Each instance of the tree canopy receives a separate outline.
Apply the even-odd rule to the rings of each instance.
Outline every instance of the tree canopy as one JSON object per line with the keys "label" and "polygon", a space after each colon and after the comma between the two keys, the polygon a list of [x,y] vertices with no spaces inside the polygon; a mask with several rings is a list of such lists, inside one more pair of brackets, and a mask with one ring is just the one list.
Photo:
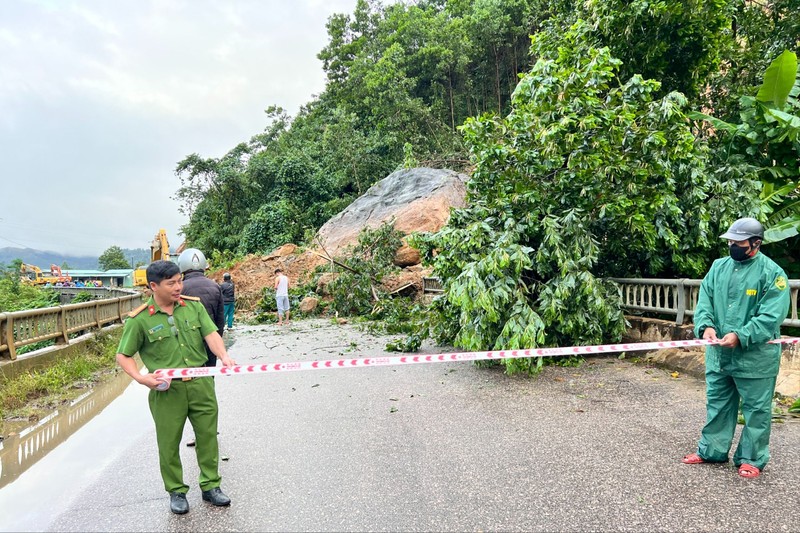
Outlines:
{"label": "tree canopy", "polygon": [[129,262],[126,258],[122,249],[118,246],[114,245],[105,250],[98,259],[98,265],[101,270],[121,269],[132,268]]}
{"label": "tree canopy", "polygon": [[405,163],[472,171],[468,207],[453,214],[450,224],[438,235],[418,239],[447,285],[447,298],[438,304],[437,337],[468,347],[597,341],[620,333],[621,316],[605,276],[699,276],[722,251],[721,230],[739,216],[754,216],[783,230],[769,250],[791,274],[797,271],[797,175],[797,85],[777,101],[766,102],[760,90],[771,77],[766,68],[784,52],[800,52],[800,0],[419,0],[413,3],[358,0],[352,14],[336,14],[327,21],[328,43],[318,54],[327,77],[326,89],[292,117],[279,107],[266,108],[266,130],[240,143],[219,159],[190,154],[175,167],[182,184],[175,196],[191,219],[183,229],[188,241],[211,255],[265,252],[290,240],[299,244],[374,183]]}
{"label": "tree canopy", "polygon": [[[636,74],[625,80],[618,77],[622,61],[612,56],[609,47],[596,48],[585,36],[592,28],[579,20],[555,43],[546,33],[535,36],[533,47],[540,59],[521,80],[513,96],[511,112],[504,118],[490,115],[468,120],[463,130],[476,165],[468,187],[468,208],[455,211],[446,229],[418,240],[444,282],[446,298],[437,304],[438,339],[472,351],[489,347],[512,349],[539,345],[590,344],[618,338],[625,326],[615,288],[602,278],[634,274],[648,276],[666,273],[695,277],[704,273],[710,234],[718,228],[711,218],[731,216],[738,206],[733,198],[714,197],[715,178],[706,171],[703,145],[697,146],[685,114],[687,99],[675,91],[658,98],[660,84]],[[529,360],[506,362],[514,367],[532,364]]]}

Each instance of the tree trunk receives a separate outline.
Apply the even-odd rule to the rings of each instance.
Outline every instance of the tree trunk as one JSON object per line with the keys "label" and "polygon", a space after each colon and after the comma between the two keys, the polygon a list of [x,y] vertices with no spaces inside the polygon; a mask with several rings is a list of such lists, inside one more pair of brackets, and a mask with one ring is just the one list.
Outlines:
{"label": "tree trunk", "polygon": [[453,91],[452,80],[452,69],[448,78],[449,92],[449,96],[451,116],[451,126],[453,131],[457,130],[455,129],[454,107]]}
{"label": "tree trunk", "polygon": [[502,103],[500,89],[500,80],[499,57],[499,50],[497,44],[492,45],[495,57],[495,87],[497,96],[498,106],[498,114],[502,114]]}

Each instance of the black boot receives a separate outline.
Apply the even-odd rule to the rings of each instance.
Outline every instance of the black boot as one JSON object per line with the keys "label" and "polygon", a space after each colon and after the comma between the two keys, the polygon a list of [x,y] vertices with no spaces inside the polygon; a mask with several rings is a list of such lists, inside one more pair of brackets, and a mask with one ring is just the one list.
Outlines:
{"label": "black boot", "polygon": [[170,495],[170,508],[173,513],[178,514],[186,514],[189,510],[189,505],[185,493],[173,492]]}
{"label": "black boot", "polygon": [[218,488],[213,488],[207,491],[202,491],[202,499],[216,506],[228,506],[231,502],[230,498],[225,495],[221,490],[222,489]]}

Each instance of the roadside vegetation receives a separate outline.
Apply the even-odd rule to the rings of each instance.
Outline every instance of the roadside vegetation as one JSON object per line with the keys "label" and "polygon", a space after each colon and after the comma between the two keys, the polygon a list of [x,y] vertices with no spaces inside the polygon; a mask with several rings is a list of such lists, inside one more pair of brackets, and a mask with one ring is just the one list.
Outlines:
{"label": "roadside vegetation", "polygon": [[[319,54],[327,79],[326,89],[292,117],[276,106],[266,109],[265,129],[235,145],[221,158],[190,154],[175,166],[182,185],[174,196],[190,218],[184,229],[188,241],[219,263],[250,253],[265,253],[288,242],[299,244],[376,182],[401,166],[431,166],[470,171],[484,156],[469,129],[514,117],[527,96],[519,87],[520,76],[530,84],[536,62],[557,65],[562,36],[579,31],[566,54],[595,49],[609,58],[605,91],[594,90],[595,97],[622,93],[621,87],[636,79],[626,98],[638,91],[650,103],[668,101],[673,126],[692,111],[709,113],[734,125],[749,108],[739,97],[755,97],[768,65],[785,51],[799,52],[800,0],[607,1],[559,0],[425,0],[411,3],[359,0],[353,12],[334,15],[328,20],[328,43]],[[708,191],[710,212],[716,212],[715,199],[724,198],[737,205],[738,213],[723,209],[710,220],[687,221],[695,230],[681,233],[675,226],[664,227],[667,238],[646,241],[647,255],[662,253],[656,249],[668,240],[668,250],[693,246],[690,270],[702,269],[719,253],[718,245],[704,237],[742,213],[783,225],[782,241],[769,249],[798,275],[800,266],[787,252],[798,247],[797,126],[795,119],[777,120],[772,115],[764,120],[766,137],[743,130],[733,136],[700,120],[688,124],[693,139],[683,138],[673,148],[686,152],[686,141],[694,145],[689,159],[669,160],[683,167],[668,170],[698,184],[692,190]],[[544,109],[535,110],[537,126],[543,127],[540,145],[558,152],[569,135],[590,134],[596,106],[571,110],[584,121],[571,133],[569,124],[556,124]],[[671,131],[652,122],[645,126],[653,135],[629,150],[658,149]],[[633,275],[652,266],[648,256],[623,266]],[[690,219],[698,198],[690,197],[685,205],[668,206]],[[654,157],[652,153],[625,153],[627,164]],[[649,213],[630,205],[632,225]],[[519,176],[505,176],[505,187],[525,186]],[[569,76],[571,68],[562,57],[560,77]],[[570,100],[576,105],[588,101],[573,92]],[[595,155],[600,165],[609,154],[601,149]],[[549,139],[547,125],[557,127],[560,133]],[[527,180],[538,180],[548,174],[525,174]],[[774,108],[775,104],[756,98],[758,105]],[[662,274],[669,275],[673,264],[666,262]],[[782,111],[797,117],[796,106]],[[689,193],[678,188],[673,192],[683,197]],[[575,65],[576,76],[587,65]],[[700,174],[682,176],[691,169]],[[505,156],[518,156],[512,148]],[[795,106],[794,96],[785,105]]]}
{"label": "roadside vegetation", "polygon": [[86,343],[84,352],[79,356],[63,359],[44,369],[34,371],[0,383],[0,436],[5,435],[7,421],[23,421],[35,422],[60,405],[75,398],[107,376],[116,374],[117,370],[115,357],[117,344],[117,339],[105,331],[99,331]]}
{"label": "roadside vegetation", "polygon": [[[6,423],[10,420],[36,421],[59,405],[78,396],[117,367],[115,361],[116,340],[106,332],[99,331],[87,342],[85,353],[81,356],[62,360],[45,369],[21,375],[13,379],[0,382],[0,437],[6,433]],[[58,293],[21,282],[18,263],[8,266],[0,266],[0,312],[8,312],[58,306]],[[54,344],[52,340],[19,347],[19,355]],[[91,300],[92,296],[86,291],[75,296],[74,303]]]}
{"label": "roadside vegetation", "polygon": [[21,279],[20,272],[21,261],[15,261],[10,265],[0,264],[0,312],[7,312],[48,307],[58,304],[58,294],[52,291],[47,291],[35,286],[24,283]]}

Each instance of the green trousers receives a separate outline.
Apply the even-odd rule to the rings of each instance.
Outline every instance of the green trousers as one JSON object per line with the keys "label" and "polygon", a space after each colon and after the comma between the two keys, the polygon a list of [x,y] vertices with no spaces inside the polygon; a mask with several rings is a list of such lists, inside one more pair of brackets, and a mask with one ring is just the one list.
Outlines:
{"label": "green trousers", "polygon": [[707,418],[698,447],[698,455],[705,460],[711,462],[724,462],[728,460],[728,455],[736,429],[740,399],[745,422],[738,445],[733,457],[734,464],[738,466],[745,462],[762,470],[769,460],[769,443],[771,427],[771,407],[777,377],[765,378],[738,378],[716,372],[706,372]]}
{"label": "green trousers", "polygon": [[213,378],[197,378],[190,381],[173,380],[168,391],[159,391],[151,390],[149,394],[149,406],[155,423],[161,473],[166,491],[186,493],[190,487],[184,483],[182,465],[180,457],[180,443],[187,417],[191,423],[195,433],[197,461],[200,471],[199,482],[201,490],[205,491],[220,486],[221,478],[219,474],[219,452],[217,435],[218,417],[218,407]]}

